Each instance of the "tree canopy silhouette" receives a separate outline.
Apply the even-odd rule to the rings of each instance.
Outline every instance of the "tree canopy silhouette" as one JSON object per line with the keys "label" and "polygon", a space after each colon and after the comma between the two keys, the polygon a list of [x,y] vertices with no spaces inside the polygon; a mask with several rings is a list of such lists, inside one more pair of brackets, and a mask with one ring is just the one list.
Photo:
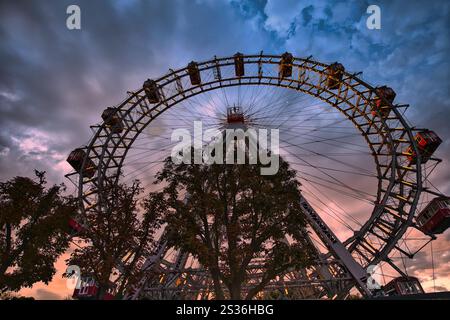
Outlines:
{"label": "tree canopy silhouette", "polygon": [[154,232],[159,228],[159,223],[151,212],[142,212],[137,196],[143,191],[137,180],[130,186],[121,184],[104,189],[102,196],[102,209],[88,214],[83,222],[85,229],[77,236],[83,244],[78,248],[74,250],[67,262],[79,266],[81,270],[81,274],[93,277],[98,286],[97,299],[101,299],[105,292],[111,289],[111,280],[116,280],[120,272],[120,286],[116,288],[115,293],[117,297],[121,296],[126,288],[137,281],[139,272],[138,261],[145,253],[152,249]]}
{"label": "tree canopy silhouette", "polygon": [[[195,256],[202,265],[207,268],[213,281],[215,298],[251,299],[273,279],[289,270],[296,270],[309,266],[314,258],[314,252],[304,237],[306,224],[299,202],[300,195],[299,184],[295,178],[296,174],[281,157],[279,171],[274,175],[260,175],[260,164],[250,165],[215,164],[209,165],[174,164],[168,157],[157,177],[157,182],[166,184],[162,191],[150,193],[146,203],[147,210],[159,215],[171,232],[167,232],[169,244]],[[264,275],[259,283],[250,283],[248,268],[258,258],[264,256]]]}
{"label": "tree canopy silhouette", "polygon": [[24,287],[30,287],[36,282],[41,281],[48,283],[56,272],[54,265],[55,260],[67,249],[69,243],[68,230],[68,220],[74,211],[71,199],[63,196],[64,185],[54,185],[47,189],[46,187],[45,172],[35,171],[37,179],[33,179],[26,177],[16,177],[8,181],[0,183],[0,292],[17,291]]}

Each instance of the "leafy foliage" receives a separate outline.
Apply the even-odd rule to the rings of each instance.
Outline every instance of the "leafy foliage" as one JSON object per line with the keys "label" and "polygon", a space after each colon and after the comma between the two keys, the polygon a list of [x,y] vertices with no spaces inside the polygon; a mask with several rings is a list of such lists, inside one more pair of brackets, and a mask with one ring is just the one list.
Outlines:
{"label": "leafy foliage", "polygon": [[74,211],[71,199],[61,195],[64,190],[64,185],[54,185],[46,190],[45,172],[35,171],[37,179],[35,180],[25,177],[16,177],[6,182],[0,183],[0,292],[17,291],[24,287],[30,287],[36,282],[41,281],[48,283],[56,272],[54,265],[55,260],[67,249],[69,241],[67,234],[68,230],[68,220]]}
{"label": "leafy foliage", "polygon": [[[152,249],[154,231],[159,228],[159,224],[152,214],[147,212],[141,213],[137,198],[142,191],[137,181],[132,186],[118,185],[105,190],[102,194],[102,210],[97,210],[87,215],[84,222],[85,228],[79,236],[85,244],[74,250],[68,262],[80,267],[82,275],[92,276],[98,284],[99,288],[97,298],[101,298],[104,293],[111,287],[111,281],[117,278],[119,267],[121,275],[120,287],[115,289],[120,297],[125,288],[137,280],[137,262],[144,252]],[[131,252],[135,253],[130,257],[128,256]]]}
{"label": "leafy foliage", "polygon": [[[252,298],[267,285],[269,281],[289,270],[301,269],[309,265],[314,257],[314,252],[305,239],[305,219],[299,203],[299,183],[295,178],[296,172],[290,169],[287,163],[281,158],[279,172],[274,175],[260,175],[260,165],[206,165],[174,164],[169,157],[158,177],[157,183],[167,183],[166,187],[160,192],[150,193],[145,205],[147,211],[159,215],[169,228],[168,237],[169,244],[195,256],[203,266],[207,267],[213,280],[216,299],[222,299],[226,296],[222,284],[227,287],[231,299]],[[249,283],[248,267],[258,257],[264,257],[264,275],[260,283],[253,284],[243,297],[243,285]]]}

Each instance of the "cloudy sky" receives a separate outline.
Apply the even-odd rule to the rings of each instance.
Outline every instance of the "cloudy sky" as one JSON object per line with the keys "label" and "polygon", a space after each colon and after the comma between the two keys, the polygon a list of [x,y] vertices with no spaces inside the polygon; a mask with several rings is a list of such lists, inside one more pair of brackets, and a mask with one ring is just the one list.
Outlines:
{"label": "cloudy sky", "polygon": [[[127,90],[140,87],[143,80],[186,65],[188,61],[231,55],[238,51],[246,53],[281,53],[287,50],[301,57],[312,55],[319,61],[328,62],[341,61],[349,71],[363,71],[362,78],[373,85],[388,84],[397,91],[397,102],[411,105],[406,115],[411,123],[418,127],[433,128],[444,141],[436,154],[444,160],[433,176],[433,182],[443,193],[450,194],[450,150],[449,37],[450,21],[448,0],[408,1],[255,0],[137,1],[108,1],[94,0],[86,1],[44,0],[38,1],[0,0],[0,177],[2,181],[17,175],[31,175],[34,168],[48,171],[51,182],[61,182],[69,169],[65,162],[68,152],[75,147],[86,143],[90,136],[89,125],[99,121],[101,110],[123,100]],[[437,283],[438,289],[450,288],[449,231],[434,243]],[[410,273],[422,276],[426,288],[432,288],[429,248],[410,263]],[[48,287],[39,284],[30,292],[41,298],[63,297],[68,293],[60,279]],[[81,7],[81,30],[67,30],[66,25],[66,9],[72,3]],[[370,30],[366,28],[367,8],[371,3],[381,7],[381,30]]]}

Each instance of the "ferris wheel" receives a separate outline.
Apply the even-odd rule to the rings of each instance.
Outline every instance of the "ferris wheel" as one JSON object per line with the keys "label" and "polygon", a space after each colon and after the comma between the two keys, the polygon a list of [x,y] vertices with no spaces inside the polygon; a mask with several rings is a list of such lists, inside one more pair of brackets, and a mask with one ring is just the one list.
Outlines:
{"label": "ferris wheel", "polygon": [[[391,291],[422,290],[417,280],[402,270],[399,259],[410,258],[450,225],[450,201],[427,179],[440,160],[432,156],[442,140],[432,131],[411,126],[403,115],[409,105],[394,103],[396,93],[387,86],[373,87],[359,78],[359,74],[349,73],[341,63],[324,64],[309,58],[297,58],[287,52],[281,55],[269,55],[261,53],[254,55],[237,54],[201,62],[190,62],[186,67],[170,71],[162,77],[146,80],[140,88],[128,92],[127,98],[118,105],[106,108],[101,115],[102,121],[92,127],[93,137],[86,146],[74,150],[67,160],[75,170],[67,176],[76,184],[80,215],[70,223],[78,232],[83,226],[83,216],[101,211],[101,194],[108,186],[140,180],[146,189],[155,191],[155,175],[161,169],[175,142],[170,139],[172,130],[179,128],[191,129],[194,121],[201,121],[204,128],[222,129],[231,123],[244,123],[247,128],[279,129],[280,154],[296,172],[301,185],[301,203],[309,225],[305,236],[317,251],[318,262],[310,268],[281,275],[267,286],[266,291],[279,290],[291,298],[345,298],[355,288],[365,297],[375,294],[367,283],[369,266],[381,266],[398,274],[383,281]],[[140,253],[141,280],[127,291],[126,299],[171,299],[179,297],[193,299],[208,298],[211,284],[208,274],[191,255],[167,246],[161,229],[159,243],[154,251]],[[420,240],[415,251],[408,243],[411,234],[420,234]],[[265,271],[256,264],[252,273],[256,279]]]}

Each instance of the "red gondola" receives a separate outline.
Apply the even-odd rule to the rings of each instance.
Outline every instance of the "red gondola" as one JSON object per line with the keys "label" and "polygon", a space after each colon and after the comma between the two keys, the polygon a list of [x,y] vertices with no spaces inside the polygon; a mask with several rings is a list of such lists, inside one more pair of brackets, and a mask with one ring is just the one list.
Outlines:
{"label": "red gondola", "polygon": [[[94,278],[89,276],[85,277],[81,277],[80,287],[75,289],[72,296],[73,298],[81,300],[91,300],[96,299],[99,288]],[[112,284],[106,293],[103,294],[102,300],[114,300],[114,287]]]}
{"label": "red gondola", "polygon": [[244,123],[244,116],[242,111],[240,107],[238,107],[234,106],[227,109],[227,122],[230,123]]}
{"label": "red gondola", "polygon": [[[415,139],[421,156],[421,162],[426,163],[430,158],[438,147],[442,142],[442,141],[433,131],[429,130],[424,130],[419,132],[415,135]],[[406,152],[408,155],[408,159],[410,162],[410,164],[416,164],[417,160],[417,157],[412,147],[413,146],[409,146]]]}
{"label": "red gondola", "polygon": [[91,277],[82,277],[80,281],[80,287],[75,289],[72,297],[76,299],[81,299],[79,300],[87,299],[91,299],[95,298],[98,291],[98,287],[96,284],[95,280]]}
{"label": "red gondola", "polygon": [[417,224],[419,229],[425,233],[432,234],[439,234],[443,232],[450,227],[450,198],[446,197],[439,197],[433,199],[419,214],[416,219]]}
{"label": "red gondola", "polygon": [[198,64],[195,62],[193,61],[189,63],[187,68],[190,79],[192,85],[200,85],[201,83],[201,79],[200,72],[198,68]]}
{"label": "red gondola", "polygon": [[155,81],[150,79],[148,79],[144,82],[143,87],[144,91],[149,102],[150,103],[158,103],[160,100],[160,94],[158,88],[158,87]]}
{"label": "red gondola", "polygon": [[74,233],[79,233],[83,231],[83,226],[78,221],[73,218],[69,218],[69,219],[68,223],[70,228],[71,228]]}
{"label": "red gondola", "polygon": [[245,71],[244,67],[244,63],[243,54],[238,52],[234,55],[235,71],[236,76],[240,77],[244,76]]}
{"label": "red gondola", "polygon": [[376,117],[378,111],[381,113],[382,117],[387,117],[389,114],[391,110],[391,106],[384,103],[382,97],[390,103],[388,104],[392,104],[396,96],[396,95],[395,91],[391,88],[386,86],[382,86],[375,89],[376,97],[373,99],[375,106],[372,106],[371,114]]}
{"label": "red gondola", "polygon": [[120,133],[123,131],[124,127],[122,122],[120,118],[117,113],[117,108],[113,107],[107,107],[103,112],[101,116],[104,121],[105,124],[110,128],[113,133]]}
{"label": "red gondola", "polygon": [[73,150],[69,155],[66,161],[79,173],[82,171],[84,177],[92,178],[94,175],[97,168],[93,161],[91,159],[87,158],[83,168],[84,157],[85,159],[86,155],[86,154],[84,150],[80,148]]}
{"label": "red gondola", "polygon": [[423,294],[424,291],[418,279],[414,277],[399,277],[392,280],[387,284],[383,288],[383,292],[384,291],[386,295],[391,296],[403,295],[416,294]]}
{"label": "red gondola", "polygon": [[329,89],[334,90],[339,88],[339,85],[342,80],[343,74],[345,70],[344,66],[341,64],[337,62],[335,62],[327,67],[326,70],[327,79],[326,80],[326,87]]}
{"label": "red gondola", "polygon": [[287,52],[284,52],[286,53],[282,54],[279,67],[279,75],[281,78],[290,77],[292,76],[292,69],[293,57],[291,53]]}

